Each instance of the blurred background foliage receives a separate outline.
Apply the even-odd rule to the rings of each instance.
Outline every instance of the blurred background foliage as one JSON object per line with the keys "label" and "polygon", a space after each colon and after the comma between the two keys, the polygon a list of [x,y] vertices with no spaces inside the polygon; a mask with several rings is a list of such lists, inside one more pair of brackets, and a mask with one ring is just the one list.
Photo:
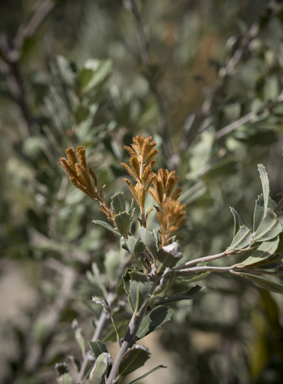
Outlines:
{"label": "blurred background foliage", "polygon": [[[140,1],[141,20],[134,16],[131,1],[89,0],[27,1],[11,0],[0,2],[0,149],[1,215],[0,234],[1,248],[0,305],[1,359],[0,380],[4,383],[55,383],[54,364],[72,355],[71,361],[80,356],[80,350],[73,340],[72,320],[76,317],[88,341],[93,333],[93,324],[101,309],[90,301],[91,296],[100,293],[95,276],[97,265],[109,281],[109,267],[119,263],[119,245],[115,236],[92,223],[93,219],[104,219],[96,205],[70,184],[58,162],[67,147],[86,146],[88,161],[96,172],[100,186],[106,184],[107,201],[118,189],[128,194],[122,179],[126,172],[119,163],[128,159],[122,146],[130,144],[134,135],[151,135],[158,144],[160,154],[157,166],[175,169],[183,189],[181,200],[187,204],[187,224],[178,233],[185,257],[190,259],[224,251],[231,241],[234,223],[228,206],[236,208],[246,224],[251,226],[254,202],[261,190],[256,164],[264,163],[269,174],[272,198],[278,201],[277,193],[283,191],[282,172],[283,122],[282,87],[283,55],[283,10],[281,1],[249,0],[175,0]],[[159,331],[153,343],[166,351],[168,369],[153,375],[165,383],[191,384],[283,383],[283,305],[281,296],[261,290],[249,282],[233,276],[214,274],[202,282],[208,289],[191,305],[179,303],[172,321]],[[140,51],[139,21],[141,22],[150,59],[149,66]],[[122,329],[127,313],[120,302],[115,316]],[[104,337],[109,341],[111,325],[109,320]],[[153,354],[155,365],[164,363]],[[217,264],[226,265],[222,258]]]}

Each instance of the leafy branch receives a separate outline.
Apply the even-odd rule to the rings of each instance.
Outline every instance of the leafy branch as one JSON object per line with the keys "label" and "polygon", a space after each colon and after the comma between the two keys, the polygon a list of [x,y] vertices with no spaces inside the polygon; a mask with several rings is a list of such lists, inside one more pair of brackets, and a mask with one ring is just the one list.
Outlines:
{"label": "leafy branch", "polygon": [[[90,382],[110,384],[118,382],[121,377],[126,375],[143,365],[150,355],[146,348],[135,344],[137,340],[156,329],[172,318],[170,305],[181,300],[191,300],[204,290],[197,285],[188,291],[174,296],[166,295],[171,285],[181,280],[190,283],[205,279],[212,272],[228,272],[234,275],[246,278],[261,287],[279,293],[283,293],[283,285],[277,282],[264,277],[282,276],[281,261],[282,256],[276,252],[279,245],[282,228],[281,212],[282,204],[276,204],[269,196],[270,191],[268,176],[263,164],[258,166],[263,192],[256,201],[253,226],[252,230],[245,226],[236,210],[231,208],[234,219],[234,235],[230,245],[224,252],[214,255],[210,255],[180,263],[183,256],[180,246],[173,235],[185,222],[185,204],[181,205],[179,199],[182,188],[176,186],[178,179],[173,171],[159,169],[157,173],[153,173],[154,157],[159,153],[151,137],[136,136],[131,147],[125,147],[130,156],[129,165],[125,163],[121,164],[135,181],[135,186],[128,179],[124,179],[139,208],[139,213],[136,218],[140,226],[133,232],[132,223],[136,215],[132,202],[128,210],[124,195],[118,192],[111,198],[111,204],[107,204],[103,192],[98,193],[96,174],[86,163],[85,150],[82,146],[77,148],[78,161],[71,147],[66,152],[69,160],[61,158],[61,164],[68,173],[72,183],[99,204],[101,210],[115,227],[103,222],[95,220],[94,221],[120,236],[122,248],[127,251],[132,259],[140,262],[140,269],[130,268],[125,272],[125,263],[122,263],[114,284],[111,289],[104,293],[105,298],[94,298],[95,302],[104,307],[96,326],[96,330],[90,343],[92,352],[83,353],[84,357],[76,384],[82,384],[88,361],[96,360],[89,375]],[[116,298],[115,290],[123,273],[123,284],[132,312],[124,337],[120,338],[111,309]],[[106,322],[109,315],[118,338],[119,350],[113,365],[106,346],[99,340]],[[147,218],[152,209],[145,213],[145,200],[148,192],[159,206],[154,206],[159,229],[149,230],[147,223]],[[240,261],[229,266],[208,265],[212,261],[230,257],[238,256]],[[96,284],[100,285],[99,271],[95,268]],[[95,183],[91,183],[90,175]]]}

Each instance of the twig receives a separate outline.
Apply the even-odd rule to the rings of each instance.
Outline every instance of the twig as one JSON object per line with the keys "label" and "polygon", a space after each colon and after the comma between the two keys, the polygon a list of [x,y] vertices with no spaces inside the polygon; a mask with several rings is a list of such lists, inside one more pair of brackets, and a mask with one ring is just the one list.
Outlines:
{"label": "twig", "polygon": [[22,24],[19,28],[15,37],[13,41],[14,50],[10,53],[14,59],[18,61],[22,50],[23,44],[26,38],[33,36],[42,24],[54,7],[56,2],[53,0],[42,0],[38,5],[30,19],[27,23]]}
{"label": "twig", "polygon": [[25,39],[34,35],[40,26],[53,8],[55,4],[55,0],[42,0],[28,22],[20,26],[14,39],[11,47],[9,46],[7,36],[3,32],[0,36],[0,49],[3,59],[0,59],[0,70],[6,75],[7,85],[12,95],[20,109],[23,119],[23,123],[19,125],[22,132],[22,137],[24,138],[28,137],[31,133],[32,115],[27,100],[27,96],[24,88],[24,84],[18,64],[20,58],[22,53],[22,49]]}
{"label": "twig", "polygon": [[218,78],[214,90],[210,93],[202,104],[200,112],[196,115],[194,120],[186,136],[182,142],[179,147],[179,157],[180,159],[180,154],[187,150],[194,140],[199,132],[201,126],[205,119],[213,113],[212,108],[215,101],[223,92],[223,90],[226,86],[229,80],[234,74],[238,66],[243,59],[250,55],[249,46],[251,41],[258,36],[259,32],[259,27],[257,23],[254,23],[249,30],[246,35],[243,39],[238,49],[236,49],[234,53],[227,63],[222,66],[218,72]]}
{"label": "twig", "polygon": [[[218,139],[232,132],[232,131],[246,123],[250,122],[254,118],[259,114],[255,112],[250,112],[250,113],[231,123],[216,132],[215,138]],[[277,98],[275,101],[269,103],[261,108],[269,114],[272,110],[274,108],[279,104],[283,102],[283,93],[281,93]]]}
{"label": "twig", "polygon": [[[136,313],[135,311],[133,314],[124,337],[120,348],[118,352],[108,378],[106,384],[113,384],[117,377],[118,373],[119,365],[123,356],[128,349],[131,348],[135,341],[135,338],[141,323],[147,311],[148,304],[151,298],[151,296],[141,309]],[[151,291],[150,296],[155,291],[157,280],[153,285]]]}
{"label": "twig", "polygon": [[[0,59],[0,68],[1,72],[5,74],[6,79],[9,90],[19,108],[21,112],[22,118],[22,122],[19,126],[21,130],[22,138],[28,137],[31,133],[31,124],[32,120],[31,115],[27,101],[27,96],[25,90],[23,86],[23,80],[19,71],[17,63],[12,62],[8,64]],[[1,50],[1,40],[0,42],[0,52]]]}
{"label": "twig", "polygon": [[35,372],[41,361],[44,355],[46,349],[52,339],[55,332],[56,327],[59,321],[63,311],[69,301],[71,297],[74,286],[77,280],[77,273],[72,269],[68,267],[56,260],[50,259],[47,264],[57,271],[63,274],[63,280],[61,288],[52,307],[44,315],[44,324],[49,332],[48,336],[42,344],[36,344],[31,347],[28,355],[25,362],[25,367],[26,371],[31,372]]}
{"label": "twig", "polygon": [[65,174],[62,178],[60,186],[55,200],[52,205],[51,212],[48,222],[48,234],[50,238],[56,240],[54,241],[59,241],[58,233],[57,228],[58,219],[60,211],[60,206],[61,200],[63,200],[66,194],[67,190],[68,182],[68,178]]}
{"label": "twig", "polygon": [[202,267],[194,267],[186,269],[178,270],[176,271],[176,275],[180,275],[187,274],[193,272],[203,272],[212,271],[225,272],[229,271],[234,268],[234,266],[222,267],[204,266]]}
{"label": "twig", "polygon": [[[163,141],[164,150],[168,164],[168,168],[172,168],[172,151],[170,141],[170,127],[167,119],[163,101],[158,89],[157,85],[152,79],[149,83],[152,92],[155,98],[157,104],[158,110],[159,123]],[[140,49],[140,53],[143,65],[147,68],[151,70],[151,62],[147,45],[143,26],[142,19],[137,0],[130,0],[130,8],[135,19],[137,30],[138,38]]]}
{"label": "twig", "polygon": [[212,255],[208,256],[204,256],[204,257],[192,260],[189,261],[174,268],[176,272],[177,271],[185,267],[189,267],[189,266],[203,262],[206,262],[224,257],[229,256],[235,252],[230,252],[226,251],[219,254]]}
{"label": "twig", "polygon": [[[106,300],[110,309],[111,309],[113,304],[116,297],[115,292],[115,290],[120,280],[120,278],[124,271],[124,269],[128,261],[128,258],[124,258],[123,262],[121,263],[119,272],[117,274],[116,278],[114,282],[111,290],[108,294]],[[101,335],[104,328],[105,323],[109,316],[108,312],[104,309],[103,309],[98,320],[96,324],[96,328],[91,340],[95,341],[100,338]],[[87,364],[90,359],[92,353],[90,350],[86,352],[82,362],[80,370],[78,374],[76,383],[78,384],[82,384]]]}
{"label": "twig", "polygon": [[[105,323],[109,316],[108,312],[104,309],[103,309],[98,320],[96,324],[96,328],[91,340],[91,341],[95,341],[100,338],[100,336],[104,328]],[[82,362],[80,370],[78,374],[76,384],[82,384],[85,373],[85,371],[88,361],[89,361],[92,354],[90,350],[86,352]],[[115,298],[115,295],[113,291],[112,291],[108,293],[106,300],[110,309],[111,309],[112,306]]]}

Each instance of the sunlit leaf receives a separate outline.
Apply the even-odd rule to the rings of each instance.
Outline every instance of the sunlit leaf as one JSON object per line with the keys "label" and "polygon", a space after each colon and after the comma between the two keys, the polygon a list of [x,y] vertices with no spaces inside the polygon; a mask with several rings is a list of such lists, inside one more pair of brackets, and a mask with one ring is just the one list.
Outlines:
{"label": "sunlit leaf", "polygon": [[262,263],[262,262],[270,257],[274,254],[277,249],[279,242],[279,236],[274,239],[269,241],[263,242],[255,252],[244,261],[240,263],[240,267],[242,265],[246,267],[249,266],[255,266]]}
{"label": "sunlit leaf", "polygon": [[247,226],[241,226],[229,247],[230,250],[237,250],[242,249],[246,247],[251,243],[252,237],[251,230],[246,227]]}
{"label": "sunlit leaf", "polygon": [[[257,232],[256,231],[258,228],[264,215],[264,201],[263,194],[261,194],[256,201],[254,212],[253,227],[253,232]],[[273,211],[276,207],[276,202],[270,198],[269,197],[268,204],[268,208]]]}
{"label": "sunlit leaf", "polygon": [[264,213],[266,213],[268,207],[269,195],[270,191],[269,182],[268,176],[264,166],[261,164],[258,165],[258,170],[260,174],[260,178],[261,180],[263,193],[264,205]]}
{"label": "sunlit leaf", "polygon": [[230,210],[234,218],[234,234],[233,236],[235,237],[240,228],[243,224],[243,223],[240,216],[237,212],[233,207],[230,207]]}
{"label": "sunlit leaf", "polygon": [[250,273],[244,272],[240,272],[237,274],[239,274],[250,280],[260,287],[271,291],[274,292],[282,294],[283,292],[283,284],[276,283],[260,276]]}
{"label": "sunlit leaf", "polygon": [[282,232],[282,226],[280,222],[278,220],[277,216],[273,211],[268,208],[267,209],[267,210],[256,232],[253,237],[252,242],[262,241],[266,241],[270,240],[279,235],[280,232]]}
{"label": "sunlit leaf", "polygon": [[111,360],[111,354],[107,353],[104,352],[98,356],[92,369],[89,376],[89,380],[91,384],[102,384],[108,368],[110,364]]}

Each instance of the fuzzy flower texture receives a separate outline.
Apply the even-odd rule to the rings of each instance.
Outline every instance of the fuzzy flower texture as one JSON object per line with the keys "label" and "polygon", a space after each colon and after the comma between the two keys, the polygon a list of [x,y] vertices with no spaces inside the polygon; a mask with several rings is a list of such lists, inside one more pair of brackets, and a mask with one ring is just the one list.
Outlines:
{"label": "fuzzy flower texture", "polygon": [[[129,164],[121,163],[121,164],[135,181],[134,185],[129,179],[124,179],[136,201],[139,206],[141,216],[138,220],[142,226],[146,227],[148,216],[152,209],[145,212],[145,200],[147,193],[150,193],[158,205],[153,207],[157,210],[156,215],[160,225],[160,233],[162,241],[162,246],[168,245],[171,235],[185,222],[185,204],[181,205],[179,199],[182,189],[179,187],[175,188],[177,182],[179,178],[175,176],[175,171],[170,172],[165,169],[159,169],[157,173],[152,172],[152,168],[155,162],[154,158],[158,153],[156,146],[156,142],[152,141],[152,137],[135,136],[131,147],[125,146],[125,148],[130,155]],[[96,173],[86,164],[85,147],[79,146],[76,151],[79,161],[79,163],[72,148],[68,148],[66,152],[68,159],[61,158],[61,164],[68,174],[72,183],[91,198],[99,203],[100,209],[115,226],[115,215],[111,206],[107,206],[103,193],[104,185],[99,192],[98,191]],[[94,183],[92,183],[91,177]]]}

